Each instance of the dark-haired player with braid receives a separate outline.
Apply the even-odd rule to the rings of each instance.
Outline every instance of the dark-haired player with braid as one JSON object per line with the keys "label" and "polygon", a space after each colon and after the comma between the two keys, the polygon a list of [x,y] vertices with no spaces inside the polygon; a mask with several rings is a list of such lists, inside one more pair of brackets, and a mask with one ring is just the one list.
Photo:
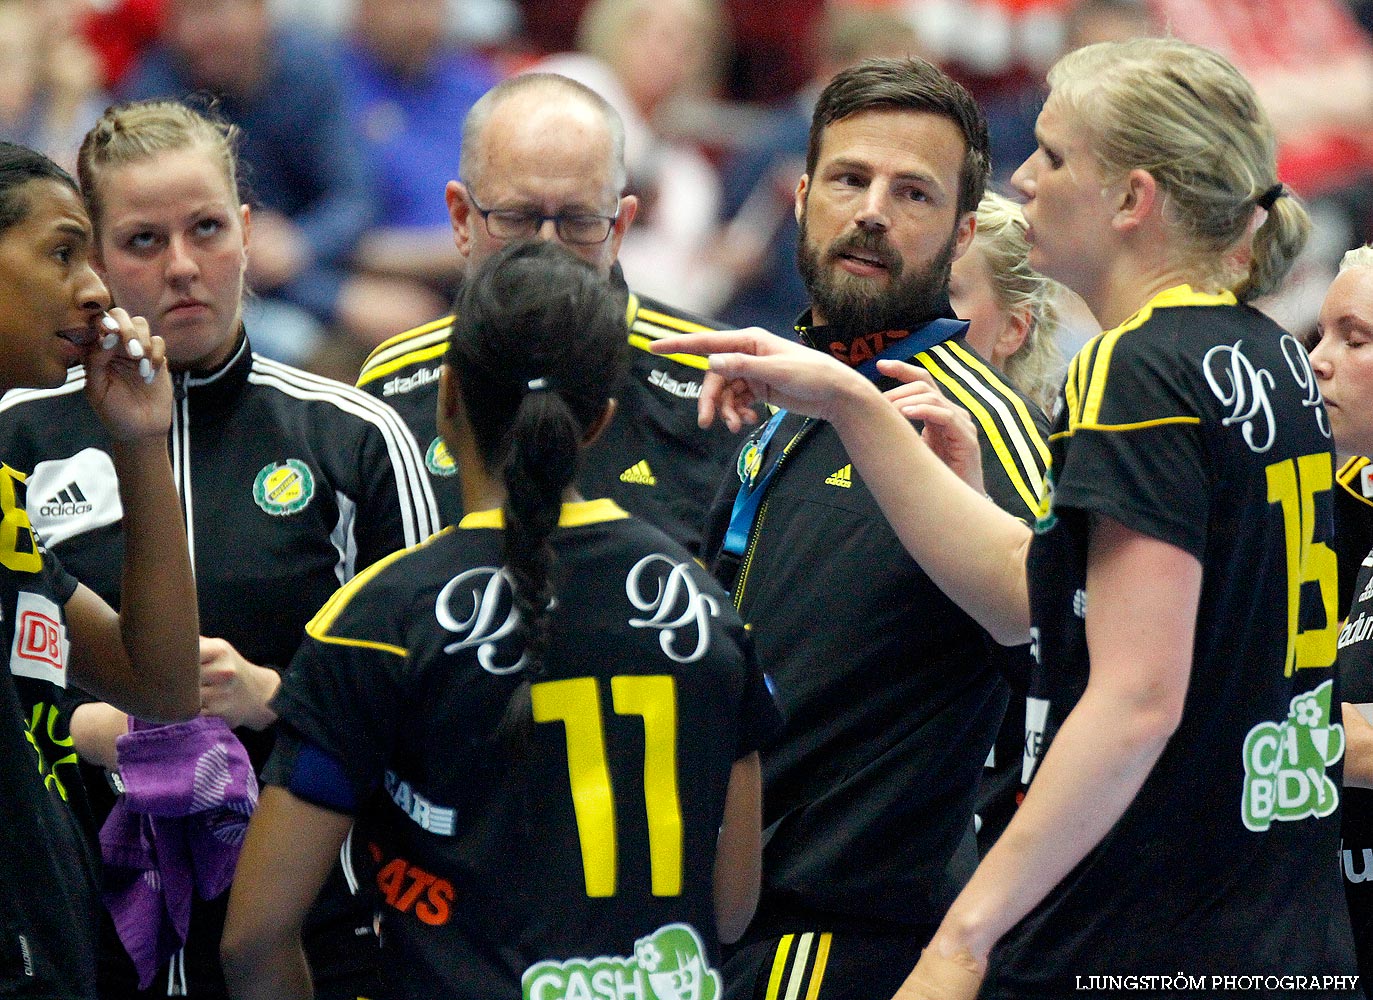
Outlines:
{"label": "dark-haired player with braid", "polygon": [[437,422],[461,470],[466,516],[428,542],[382,561],[343,588],[317,615],[274,704],[284,725],[241,859],[222,945],[227,979],[235,997],[308,997],[310,984],[299,944],[299,924],[355,816],[379,866],[386,997],[523,997],[529,1000],[616,994],[647,1000],[716,1000],[722,992],[717,941],[737,938],[756,905],[761,861],[758,746],[779,721],[729,599],[683,548],[606,500],[583,501],[574,485],[579,455],[609,421],[616,407],[609,394],[625,363],[622,302],[596,270],[552,242],[512,243],[486,261],[466,282],[443,369]]}

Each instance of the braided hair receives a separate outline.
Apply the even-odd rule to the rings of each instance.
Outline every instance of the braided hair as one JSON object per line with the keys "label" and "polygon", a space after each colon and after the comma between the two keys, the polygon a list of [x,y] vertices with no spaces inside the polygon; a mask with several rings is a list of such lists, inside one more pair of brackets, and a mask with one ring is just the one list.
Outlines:
{"label": "braided hair", "polygon": [[464,283],[445,359],[458,378],[476,446],[486,468],[505,484],[503,559],[511,580],[524,650],[522,682],[506,714],[529,721],[528,686],[541,675],[549,641],[550,620],[555,611],[553,533],[558,525],[564,493],[573,483],[584,437],[604,411],[627,362],[624,299],[593,267],[556,243],[533,240],[510,244],[484,262]]}

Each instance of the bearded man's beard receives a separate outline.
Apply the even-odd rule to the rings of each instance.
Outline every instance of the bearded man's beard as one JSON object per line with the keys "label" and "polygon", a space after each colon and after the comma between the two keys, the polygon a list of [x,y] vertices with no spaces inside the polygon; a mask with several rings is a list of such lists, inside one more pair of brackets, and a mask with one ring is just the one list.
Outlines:
{"label": "bearded man's beard", "polygon": [[[937,317],[944,311],[950,274],[957,238],[957,230],[925,268],[908,272],[904,263],[882,231],[860,229],[831,243],[823,253],[809,241],[806,216],[803,211],[798,237],[798,268],[815,307],[829,326],[850,337],[890,329],[909,329]],[[853,275],[830,266],[837,258],[850,251],[878,259],[888,274],[885,287],[875,278]]]}

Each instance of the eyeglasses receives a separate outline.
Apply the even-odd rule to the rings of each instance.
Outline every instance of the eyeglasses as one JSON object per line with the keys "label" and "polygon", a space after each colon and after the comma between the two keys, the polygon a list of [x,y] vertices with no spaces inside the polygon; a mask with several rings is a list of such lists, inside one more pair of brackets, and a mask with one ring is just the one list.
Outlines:
{"label": "eyeglasses", "polygon": [[548,215],[517,209],[485,209],[477,201],[466,184],[468,201],[484,220],[488,233],[494,238],[504,240],[524,239],[536,235],[546,221],[553,221],[559,241],[573,245],[595,245],[604,242],[609,236],[620,213],[618,206],[614,215],[609,216],[581,213],[563,213]]}

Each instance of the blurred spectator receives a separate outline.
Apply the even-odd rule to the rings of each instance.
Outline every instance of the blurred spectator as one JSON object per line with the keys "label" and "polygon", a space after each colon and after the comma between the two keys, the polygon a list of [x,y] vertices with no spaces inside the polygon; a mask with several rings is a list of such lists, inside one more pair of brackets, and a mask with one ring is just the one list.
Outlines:
{"label": "blurred spectator", "polygon": [[74,169],[76,155],[85,132],[99,116],[108,100],[101,89],[98,58],[76,29],[75,19],[80,10],[74,0],[0,0],[0,138],[41,150],[70,171]]}
{"label": "blurred spectator", "polygon": [[459,49],[448,41],[446,0],[356,0],[351,35],[343,46],[340,64],[346,102],[377,185],[377,227],[364,234],[357,252],[357,264],[368,273],[414,284],[413,294],[433,294],[427,319],[446,313],[460,271],[461,257],[453,252],[453,235],[444,197],[445,183],[457,177],[463,119],[476,100],[499,80],[496,69],[480,56]]}
{"label": "blurred spectator", "polygon": [[99,55],[104,88],[115,91],[146,48],[158,39],[165,0],[87,0],[80,19],[82,34]]}
{"label": "blurred spectator", "polygon": [[733,56],[728,73],[728,96],[736,100],[780,105],[817,74],[816,53],[812,41],[821,28],[826,11],[853,4],[854,0],[772,0],[768,3],[759,3],[754,0],[725,0],[734,41]]}
{"label": "blurred spectator", "polygon": [[166,0],[166,14],[160,42],[146,53],[122,90],[128,98],[213,96],[220,114],[243,129],[242,157],[253,210],[249,281],[260,297],[249,301],[248,309],[258,351],[289,363],[305,364],[323,347],[328,330],[340,330],[366,346],[433,315],[431,295],[406,295],[406,288],[349,271],[359,237],[372,222],[374,198],[359,143],[346,113],[333,55],[323,41],[299,26],[274,26],[264,0]]}
{"label": "blurred spectator", "polygon": [[1068,51],[1098,42],[1121,41],[1158,34],[1146,0],[1080,0],[1069,14],[1066,25],[1064,50]]}
{"label": "blurred spectator", "polygon": [[618,253],[627,281],[638,293],[667,300],[691,312],[710,313],[719,303],[714,269],[704,257],[718,226],[721,184],[713,166],[693,144],[666,139],[657,129],[659,115],[673,100],[707,90],[719,68],[725,46],[723,13],[715,0],[595,0],[585,11],[578,32],[578,53],[565,53],[543,60],[533,68],[565,75],[593,89],[615,107],[625,121],[628,192],[639,197],[639,211]]}
{"label": "blurred spectator", "polygon": [[[514,0],[444,0],[445,32],[465,44],[475,46],[494,46],[508,42],[520,27],[520,12]],[[330,36],[342,36],[349,30],[361,0],[269,0],[269,11],[276,22],[302,22]],[[570,28],[567,37],[571,39]]]}
{"label": "blurred spectator", "polygon": [[919,41],[910,23],[895,12],[843,4],[833,7],[815,28],[815,78],[773,114],[749,142],[732,157],[724,170],[724,216],[728,221],[714,253],[720,285],[721,319],[739,326],[755,325],[789,336],[794,322],[810,301],[795,261],[798,230],[795,214],[795,189],[804,170],[810,122],[814,104],[822,88],[838,71],[871,56],[923,55]]}
{"label": "blurred spectator", "polygon": [[994,176],[1003,182],[1034,149],[1034,122],[1042,103],[1045,72],[1063,50],[1067,16],[1078,0],[895,0],[913,21],[922,41],[933,57],[972,92],[988,118]]}
{"label": "blurred spectator", "polygon": [[1261,306],[1290,329],[1301,333],[1312,326],[1343,251],[1367,240],[1373,193],[1373,44],[1341,0],[1149,0],[1155,20],[1179,38],[1212,48],[1228,57],[1253,84],[1274,124],[1279,143],[1279,177],[1307,200],[1315,228],[1306,251],[1291,272],[1282,293]]}

